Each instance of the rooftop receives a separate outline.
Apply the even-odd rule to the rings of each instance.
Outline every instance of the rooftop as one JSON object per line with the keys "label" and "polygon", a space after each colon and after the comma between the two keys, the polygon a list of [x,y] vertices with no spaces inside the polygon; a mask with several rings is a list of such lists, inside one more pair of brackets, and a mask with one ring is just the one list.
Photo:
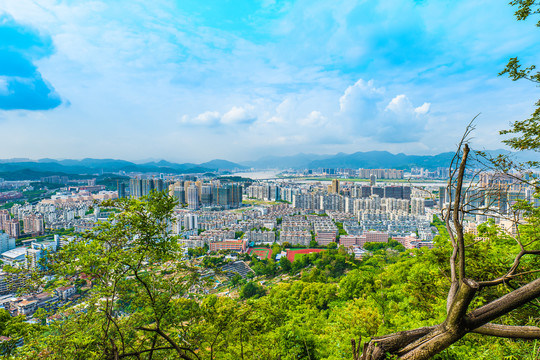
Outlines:
{"label": "rooftop", "polygon": [[22,256],[23,258],[26,254],[26,248],[24,247],[17,247],[17,248],[7,251],[1,254],[0,255],[1,256],[7,258],[15,259]]}

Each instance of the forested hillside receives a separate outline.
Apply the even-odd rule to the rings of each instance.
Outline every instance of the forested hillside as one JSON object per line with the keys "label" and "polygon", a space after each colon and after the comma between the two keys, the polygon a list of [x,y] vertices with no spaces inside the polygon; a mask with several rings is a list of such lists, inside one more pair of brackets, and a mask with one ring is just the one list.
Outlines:
{"label": "forested hillside", "polygon": [[[291,263],[285,258],[277,262],[244,255],[245,260],[256,272],[247,278],[233,277],[226,284],[227,292],[217,295],[209,294],[216,278],[202,276],[225,260],[222,255],[213,256],[216,261],[202,261],[193,258],[178,262],[178,250],[174,237],[167,235],[166,226],[174,201],[163,195],[155,195],[147,201],[128,200],[115,204],[123,211],[117,215],[116,222],[102,224],[100,231],[60,251],[50,263],[49,270],[64,275],[44,285],[37,276],[34,284],[53,289],[70,277],[91,280],[94,286],[83,294],[84,302],[58,311],[57,316],[41,311],[33,317],[40,320],[33,324],[25,323],[23,315],[11,318],[3,310],[0,334],[15,339],[24,338],[24,347],[12,348],[4,341],[2,351],[15,359],[49,358],[54,359],[174,359],[353,359],[351,340],[366,342],[376,336],[440,323],[446,316],[446,295],[450,287],[448,258],[452,250],[443,223],[437,219],[435,224],[441,232],[435,249],[406,250],[395,241],[383,246],[371,246],[372,253],[358,262],[342,248],[306,255]],[[491,222],[479,228],[480,243],[473,235],[465,235],[466,246],[474,244],[468,253],[469,276],[480,280],[502,275],[518,246]],[[539,344],[537,340],[511,340],[469,334],[434,358],[441,359],[538,359]],[[498,320],[506,325],[539,325],[537,300]],[[480,292],[473,302],[475,307],[485,304],[533,278],[535,274],[526,274],[522,277]],[[538,259],[524,263],[523,272],[538,269]]]}

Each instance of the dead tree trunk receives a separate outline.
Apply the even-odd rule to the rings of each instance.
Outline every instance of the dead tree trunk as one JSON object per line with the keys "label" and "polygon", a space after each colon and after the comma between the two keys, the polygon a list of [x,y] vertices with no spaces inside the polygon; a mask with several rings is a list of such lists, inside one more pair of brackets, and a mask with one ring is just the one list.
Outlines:
{"label": "dead tree trunk", "polygon": [[443,212],[443,218],[446,224],[453,250],[449,260],[451,285],[447,298],[447,316],[444,322],[439,325],[401,332],[374,338],[369,343],[365,343],[361,357],[353,344],[353,352],[355,359],[368,360],[385,360],[388,354],[403,360],[420,360],[429,359],[444,350],[470,332],[492,336],[527,339],[540,339],[540,328],[528,326],[508,326],[491,324],[492,321],[529,302],[540,296],[540,278],[533,281],[477,309],[470,310],[469,306],[479,288],[497,285],[515,276],[521,257],[525,255],[540,255],[540,251],[534,250],[528,252],[517,238],[516,240],[522,249],[507,274],[495,280],[479,282],[466,278],[466,250],[463,231],[463,216],[466,211],[463,203],[464,193],[464,180],[469,153],[469,148],[465,141],[473,127],[469,126],[460,144],[450,167],[448,186],[448,190],[455,198]]}
{"label": "dead tree trunk", "polygon": [[478,283],[468,279],[463,282],[447,317],[445,322],[440,325],[395,333],[390,335],[375,338],[365,345],[361,360],[380,360],[385,359],[387,353],[397,355],[399,359],[416,360],[428,359],[447,348],[468,333],[475,333],[499,337],[529,339],[540,339],[540,328],[531,326],[509,326],[490,324],[491,321],[500,317],[540,296],[540,278],[486,305],[467,313],[467,309],[478,288]]}

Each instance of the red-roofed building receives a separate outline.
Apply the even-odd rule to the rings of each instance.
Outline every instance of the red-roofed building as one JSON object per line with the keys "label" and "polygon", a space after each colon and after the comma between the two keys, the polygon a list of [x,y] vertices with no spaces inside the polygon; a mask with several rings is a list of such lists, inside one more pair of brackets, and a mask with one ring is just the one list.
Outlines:
{"label": "red-roofed building", "polygon": [[240,239],[238,240],[228,240],[216,242],[211,242],[209,245],[209,250],[211,251],[228,250],[232,250],[237,251],[242,253],[246,251],[247,249],[247,240],[244,240]]}

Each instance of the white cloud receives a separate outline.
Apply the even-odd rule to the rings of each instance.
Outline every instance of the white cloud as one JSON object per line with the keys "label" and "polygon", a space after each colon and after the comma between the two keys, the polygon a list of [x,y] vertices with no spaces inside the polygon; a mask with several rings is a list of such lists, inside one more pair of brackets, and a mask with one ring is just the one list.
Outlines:
{"label": "white cloud", "polygon": [[340,109],[339,116],[348,127],[346,133],[353,137],[360,136],[385,143],[417,142],[425,133],[425,128],[427,121],[427,114],[430,108],[430,102],[415,108],[406,94],[399,94],[388,100],[387,89],[375,87],[373,80],[367,81],[360,79],[353,85],[348,87],[340,99]]}
{"label": "white cloud", "polygon": [[414,109],[417,114],[427,114],[429,112],[431,105],[431,104],[426,102],[422,105]]}
{"label": "white cloud", "polygon": [[254,122],[257,119],[254,106],[248,105],[244,107],[234,106],[226,113],[225,113],[221,119],[221,122],[226,125],[243,124]]}
{"label": "white cloud", "polygon": [[7,95],[9,94],[8,83],[7,78],[0,76],[0,95]]}
{"label": "white cloud", "polygon": [[371,107],[376,101],[380,100],[384,92],[384,88],[376,88],[373,84],[373,80],[365,81],[363,79],[359,79],[354,85],[348,87],[340,98],[339,100],[341,112],[346,112],[357,111],[360,105],[364,105],[365,107],[364,111]]}
{"label": "white cloud", "polygon": [[300,120],[299,123],[300,124],[304,126],[319,127],[325,125],[328,119],[327,117],[323,115],[320,111],[312,111],[308,116]]}
{"label": "white cloud", "polygon": [[193,117],[186,115],[181,116],[179,123],[182,124],[198,126],[209,126],[218,123],[221,118],[220,112],[214,111],[207,111]]}
{"label": "white cloud", "polygon": [[200,125],[207,125],[215,123],[219,120],[220,116],[220,113],[216,111],[207,111],[195,117],[194,122]]}
{"label": "white cloud", "polygon": [[396,113],[396,114],[409,112],[414,111],[414,108],[412,104],[406,96],[407,95],[401,94],[393,98],[387,106],[385,110],[390,111]]}
{"label": "white cloud", "polygon": [[[27,151],[29,156],[96,156],[97,148],[106,157],[178,156],[178,138],[184,139],[185,153],[211,158],[217,153],[234,160],[235,156],[255,156],[264,152],[320,152],[392,149],[413,153],[420,149],[427,153],[452,149],[460,128],[479,112],[488,120],[479,133],[486,145],[498,143],[490,131],[529,115],[536,96],[528,84],[515,83],[496,77],[500,64],[512,54],[523,54],[534,60],[539,48],[529,24],[517,23],[504,3],[478,11],[484,5],[471,2],[429,1],[419,7],[408,1],[389,2],[348,1],[338,4],[320,1],[301,1],[285,6],[273,0],[264,0],[266,6],[275,10],[276,19],[269,24],[250,17],[250,23],[269,30],[264,38],[257,38],[258,32],[230,31],[212,23],[204,25],[169,1],[159,0],[149,5],[142,1],[107,1],[0,0],[0,8],[22,23],[31,25],[53,37],[56,54],[36,64],[43,75],[73,106],[42,113],[43,119],[32,121],[6,112],[0,133],[14,133],[4,124],[20,122],[19,133],[27,134],[26,128],[35,127],[31,137],[5,139],[0,150],[7,156],[17,157]],[[134,145],[149,139],[158,145],[150,150]],[[231,133],[242,139],[241,145],[230,144]],[[184,125],[174,135],[170,130],[176,121]],[[86,138],[103,140],[99,148]],[[277,138],[284,146],[270,146]],[[105,137],[100,131],[105,127],[111,129]],[[0,91],[6,91],[6,84],[0,80]],[[367,76],[374,78],[377,82],[358,79]],[[258,104],[256,98],[264,98],[268,103]],[[96,132],[87,133],[89,122]],[[41,140],[46,133],[51,143]],[[203,147],[200,138],[209,139]],[[276,32],[288,35],[272,37]],[[57,152],[47,154],[56,145]]]}

